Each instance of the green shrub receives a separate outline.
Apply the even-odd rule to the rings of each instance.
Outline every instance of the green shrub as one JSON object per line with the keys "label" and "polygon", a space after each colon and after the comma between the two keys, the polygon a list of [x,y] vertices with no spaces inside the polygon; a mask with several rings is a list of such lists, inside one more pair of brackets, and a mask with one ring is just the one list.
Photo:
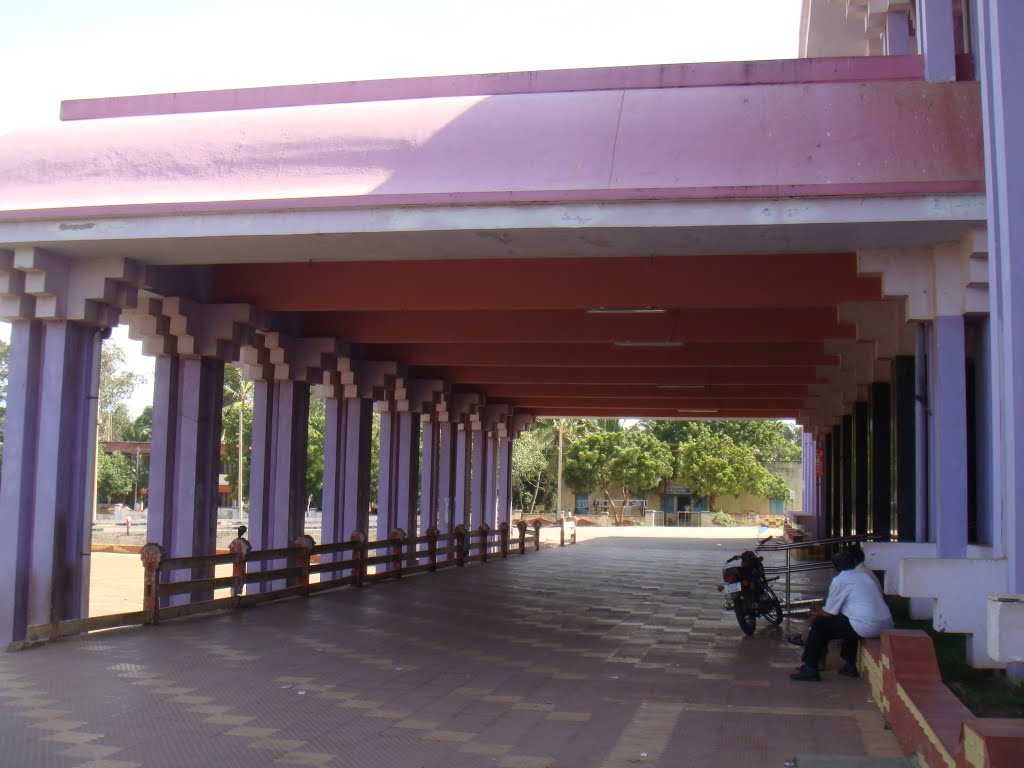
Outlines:
{"label": "green shrub", "polygon": [[722,511],[717,511],[712,516],[712,524],[725,527],[732,527],[738,524],[732,516]]}

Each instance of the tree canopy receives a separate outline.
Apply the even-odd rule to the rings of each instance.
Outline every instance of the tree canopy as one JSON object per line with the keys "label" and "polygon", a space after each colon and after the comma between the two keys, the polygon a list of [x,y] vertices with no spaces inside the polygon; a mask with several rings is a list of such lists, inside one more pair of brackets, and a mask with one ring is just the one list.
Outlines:
{"label": "tree canopy", "polygon": [[118,441],[127,439],[127,434],[132,422],[127,406],[127,402],[136,389],[144,383],[145,377],[125,369],[127,363],[124,351],[115,341],[106,340],[102,343],[101,352],[98,408],[99,434],[101,440]]}
{"label": "tree canopy", "polygon": [[[672,473],[672,455],[667,445],[648,432],[638,429],[627,429],[620,431],[604,431],[588,433],[570,444],[565,456],[564,477],[570,488],[579,493],[597,490],[605,497],[618,521],[621,522],[622,509],[630,497],[645,496]],[[621,501],[616,506],[616,497]]]}

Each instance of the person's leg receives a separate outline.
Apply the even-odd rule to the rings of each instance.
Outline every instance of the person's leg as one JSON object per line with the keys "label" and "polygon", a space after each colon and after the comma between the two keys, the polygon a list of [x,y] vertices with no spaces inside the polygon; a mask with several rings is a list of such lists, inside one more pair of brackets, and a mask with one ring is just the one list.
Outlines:
{"label": "person's leg", "polygon": [[841,675],[849,677],[859,677],[856,665],[858,648],[861,638],[850,624],[848,619],[843,615],[844,623],[838,626],[842,631],[841,637],[842,643],[840,655],[845,663],[838,671]]}
{"label": "person's leg", "polygon": [[844,624],[847,629],[849,624],[845,617],[837,616],[818,616],[811,625],[802,659],[804,663],[815,668],[819,667],[823,656],[827,653],[828,643],[835,638],[844,637]]}

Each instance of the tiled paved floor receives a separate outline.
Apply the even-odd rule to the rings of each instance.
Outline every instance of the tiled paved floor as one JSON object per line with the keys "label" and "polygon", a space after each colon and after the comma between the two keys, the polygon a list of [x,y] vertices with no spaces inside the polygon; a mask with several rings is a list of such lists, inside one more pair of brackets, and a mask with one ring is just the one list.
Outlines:
{"label": "tiled paved floor", "polygon": [[241,613],[100,634],[0,657],[0,766],[122,768],[137,766],[321,766],[593,768],[628,766],[778,766],[799,753],[884,757],[899,753],[863,683],[828,674],[820,685],[791,683],[787,676],[799,653],[783,639],[790,627],[761,627],[753,637],[744,637],[714,590],[722,561],[746,542],[684,539],[605,538],[536,554],[248,610]]}

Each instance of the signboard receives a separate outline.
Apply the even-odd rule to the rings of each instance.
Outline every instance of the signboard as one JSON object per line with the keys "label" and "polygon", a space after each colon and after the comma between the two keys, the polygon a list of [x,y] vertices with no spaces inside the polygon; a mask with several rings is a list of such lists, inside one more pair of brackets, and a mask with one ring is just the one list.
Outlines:
{"label": "signboard", "polygon": [[666,495],[691,495],[692,492],[686,487],[679,485],[674,485],[670,484],[666,486]]}

